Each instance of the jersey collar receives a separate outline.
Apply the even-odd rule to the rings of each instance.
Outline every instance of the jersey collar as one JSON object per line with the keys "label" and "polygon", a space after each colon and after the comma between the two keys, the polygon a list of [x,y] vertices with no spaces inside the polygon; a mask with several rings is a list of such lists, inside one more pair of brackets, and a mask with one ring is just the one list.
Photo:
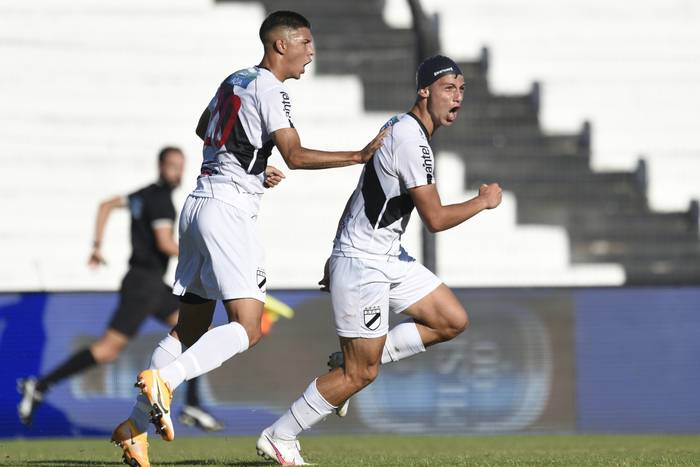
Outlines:
{"label": "jersey collar", "polygon": [[431,137],[430,133],[427,130],[423,123],[416,115],[409,111],[407,114],[408,115],[414,119],[418,124],[423,132],[427,140],[430,141]]}

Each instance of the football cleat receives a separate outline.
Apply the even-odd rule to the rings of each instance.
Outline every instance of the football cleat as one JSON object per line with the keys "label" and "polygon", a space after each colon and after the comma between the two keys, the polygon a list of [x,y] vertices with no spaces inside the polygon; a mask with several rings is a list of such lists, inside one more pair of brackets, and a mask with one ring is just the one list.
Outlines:
{"label": "football cleat", "polygon": [[170,411],[170,407],[173,394],[169,384],[163,380],[160,376],[159,370],[155,369],[151,370],[150,369],[141,372],[137,377],[137,381],[134,386],[139,388],[142,394],[147,397],[151,406],[149,413],[150,422],[155,426],[156,432],[166,441],[172,441],[174,438],[174,428],[171,417]]}
{"label": "football cleat", "polygon": [[150,463],[148,457],[148,451],[147,432],[139,433],[132,421],[129,418],[118,425],[114,430],[110,441],[123,450],[122,459],[124,463],[132,467],[150,467]]}
{"label": "football cleat", "polygon": [[185,405],[182,410],[178,418],[181,423],[190,426],[195,426],[205,431],[211,432],[220,431],[225,428],[224,424],[204,409],[201,407],[189,405]]}
{"label": "football cleat", "polygon": [[24,379],[17,380],[17,389],[22,397],[17,407],[19,417],[22,423],[27,426],[31,426],[32,423],[33,413],[38,405],[43,401],[43,393],[37,389],[37,380],[32,377]]}
{"label": "football cleat", "polygon": [[[342,352],[335,352],[329,355],[329,359],[327,365],[330,371],[344,366],[344,356]],[[335,413],[340,417],[344,417],[347,415],[349,404],[349,398],[335,409]]]}
{"label": "football cleat", "polygon": [[310,465],[314,465],[306,463],[300,453],[301,449],[298,440],[282,440],[274,437],[268,427],[261,434],[256,444],[257,454],[266,459],[271,460],[285,466]]}

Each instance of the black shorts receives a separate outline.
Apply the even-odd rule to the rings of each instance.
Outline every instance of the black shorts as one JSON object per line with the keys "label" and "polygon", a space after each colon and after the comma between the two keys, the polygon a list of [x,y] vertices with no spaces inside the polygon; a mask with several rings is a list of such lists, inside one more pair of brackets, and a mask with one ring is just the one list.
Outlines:
{"label": "black shorts", "polygon": [[123,280],[119,294],[119,304],[110,321],[109,327],[129,337],[136,335],[143,322],[151,315],[160,321],[166,323],[168,318],[179,309],[179,298],[172,294],[172,289],[163,283],[161,275],[157,272],[139,268],[130,268]]}

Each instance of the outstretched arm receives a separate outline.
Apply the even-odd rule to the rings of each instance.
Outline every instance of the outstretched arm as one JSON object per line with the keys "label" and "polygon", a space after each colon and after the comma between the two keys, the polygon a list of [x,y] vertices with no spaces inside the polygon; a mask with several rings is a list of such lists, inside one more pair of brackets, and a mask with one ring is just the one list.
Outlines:
{"label": "outstretched arm", "polygon": [[501,203],[502,191],[497,183],[481,185],[477,196],[465,202],[443,206],[435,184],[430,184],[412,188],[409,191],[415,205],[424,223],[430,232],[440,232],[451,228],[464,222],[485,209],[493,209]]}
{"label": "outstretched arm", "polygon": [[368,161],[379,148],[384,137],[388,130],[383,130],[360,151],[323,151],[305,148],[301,145],[299,136],[295,128],[283,128],[276,131],[272,134],[273,141],[290,169],[321,169],[345,166],[364,163]]}
{"label": "outstretched arm", "polygon": [[95,268],[105,263],[104,259],[101,253],[101,246],[106,224],[113,209],[126,207],[127,202],[126,197],[118,196],[113,198],[103,201],[99,206],[95,224],[95,230],[93,246],[89,259],[88,264],[90,267]]}

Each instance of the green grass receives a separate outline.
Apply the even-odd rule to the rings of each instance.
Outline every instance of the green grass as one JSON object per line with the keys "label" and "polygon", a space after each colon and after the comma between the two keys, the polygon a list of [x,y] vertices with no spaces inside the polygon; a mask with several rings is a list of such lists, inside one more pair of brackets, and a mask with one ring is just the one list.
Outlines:
{"label": "green grass", "polygon": [[[495,436],[491,437],[350,435],[344,436],[306,436],[302,440],[306,460],[321,465],[350,466],[581,466],[700,466],[700,436],[510,436]],[[0,441],[0,465],[18,465],[39,467],[120,465],[120,451],[103,440],[69,439],[65,440],[36,440]],[[209,438],[180,438],[170,444],[157,440],[151,442],[151,462],[157,466],[258,466],[271,464],[256,456],[254,447],[255,439],[250,437],[213,437]]]}

